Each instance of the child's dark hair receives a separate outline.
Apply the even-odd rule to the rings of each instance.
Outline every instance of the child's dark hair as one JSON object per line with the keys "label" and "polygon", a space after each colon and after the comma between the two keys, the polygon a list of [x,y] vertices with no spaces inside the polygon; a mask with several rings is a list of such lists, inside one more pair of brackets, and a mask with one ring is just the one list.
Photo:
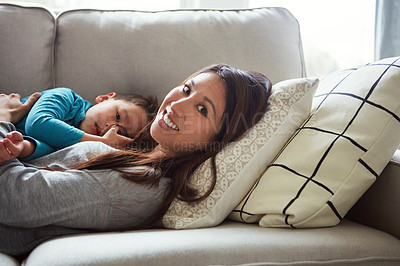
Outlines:
{"label": "child's dark hair", "polygon": [[147,115],[147,121],[151,121],[156,114],[157,114],[158,106],[158,101],[156,96],[152,96],[152,95],[145,96],[137,94],[117,94],[115,98],[117,100],[122,100],[126,101],[131,102],[143,108],[145,111]]}
{"label": "child's dark hair", "polygon": [[147,115],[147,125],[142,129],[138,132],[136,136],[134,136],[134,141],[127,145],[126,144],[126,149],[141,150],[144,152],[148,151],[153,150],[157,143],[151,138],[149,128],[150,130],[150,125],[153,121],[157,113],[158,109],[158,101],[156,96],[146,96],[134,94],[117,94],[115,100],[122,100],[126,101],[131,102],[143,108]]}

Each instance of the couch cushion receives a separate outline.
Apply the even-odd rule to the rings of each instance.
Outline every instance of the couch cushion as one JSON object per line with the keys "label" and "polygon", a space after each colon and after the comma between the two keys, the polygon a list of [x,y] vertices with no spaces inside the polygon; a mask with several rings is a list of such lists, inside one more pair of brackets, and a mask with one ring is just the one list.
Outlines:
{"label": "couch cushion", "polygon": [[377,230],[345,220],[339,226],[320,229],[296,229],[262,228],[255,225],[248,225],[236,222],[225,222],[218,227],[186,230],[174,230],[158,229],[120,233],[104,233],[76,236],[63,237],[45,242],[34,250],[27,259],[25,266],[68,265],[207,265],[235,265],[247,263],[260,263],[256,265],[368,265],[372,266],[387,265],[400,265],[400,241],[392,236]]}
{"label": "couch cushion", "polygon": [[372,186],[368,190],[354,206],[349,212],[347,218],[383,231],[391,234],[400,239],[400,228],[399,224],[400,218],[400,211],[393,211],[393,209],[398,209],[400,201],[400,150],[397,150],[389,163]]}
{"label": "couch cushion", "polygon": [[45,8],[14,5],[10,4],[0,4],[0,34],[1,38],[0,51],[0,89],[1,93],[6,93],[19,92],[22,96],[26,96],[32,92],[46,89],[52,86],[53,43],[55,34],[55,19],[52,13]]}
{"label": "couch cushion", "polygon": [[142,94],[156,94],[161,100],[168,91],[180,83],[188,76],[201,68],[214,63],[227,63],[243,69],[256,71],[264,73],[275,83],[282,80],[305,76],[302,49],[298,21],[284,8],[263,8],[262,9],[231,11],[199,10],[187,10],[152,12],[85,10],[73,10],[60,14],[57,19],[58,31],[55,49],[56,58],[55,67],[56,86],[72,88],[84,98],[93,101],[94,95],[114,90],[123,93],[135,92]]}
{"label": "couch cushion", "polygon": [[0,265],[3,266],[15,266],[20,265],[18,261],[15,259],[14,258],[2,253],[0,253]]}
{"label": "couch cushion", "polygon": [[[272,92],[268,102],[268,109],[259,122],[250,129],[237,141],[231,143],[216,155],[216,170],[217,178],[215,186],[210,195],[202,201],[194,203],[181,201],[183,200],[175,199],[161,221],[166,228],[191,228],[215,226],[224,220],[233,209],[247,193],[251,187],[289,139],[309,115],[313,97],[318,84],[318,79],[299,78],[279,82],[272,87]],[[188,184],[203,194],[209,189],[213,178],[211,170],[211,159],[208,159],[195,170]]]}
{"label": "couch cushion", "polygon": [[315,227],[336,225],[353,205],[377,178],[389,161],[400,143],[400,89],[400,57],[389,58],[363,66],[333,73],[321,80],[313,102],[313,113],[286,146],[279,156],[269,167],[235,211],[239,212],[244,222],[259,222],[260,226],[277,227]]}

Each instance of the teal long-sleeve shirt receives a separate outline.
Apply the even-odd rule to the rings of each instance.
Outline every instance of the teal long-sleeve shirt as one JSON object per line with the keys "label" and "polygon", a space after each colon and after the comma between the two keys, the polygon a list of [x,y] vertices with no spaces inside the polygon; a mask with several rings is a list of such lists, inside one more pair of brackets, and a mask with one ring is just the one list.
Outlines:
{"label": "teal long-sleeve shirt", "polygon": [[[16,124],[17,130],[26,136],[24,137],[36,143],[36,148],[33,154],[23,160],[31,160],[45,155],[65,147],[78,143],[85,132],[79,129],[80,124],[85,117],[85,112],[93,105],[70,89],[66,88],[56,88],[41,92],[41,96],[34,105],[26,117]],[[29,98],[27,97],[20,101],[24,102]]]}

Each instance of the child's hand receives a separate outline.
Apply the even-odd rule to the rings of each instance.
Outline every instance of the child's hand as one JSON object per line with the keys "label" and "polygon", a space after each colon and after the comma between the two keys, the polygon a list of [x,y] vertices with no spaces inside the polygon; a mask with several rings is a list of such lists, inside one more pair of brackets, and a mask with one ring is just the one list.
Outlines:
{"label": "child's hand", "polygon": [[0,162],[5,162],[13,159],[19,156],[22,152],[24,148],[23,137],[23,136],[20,132],[14,131],[7,134],[5,139],[1,140],[0,141]]}
{"label": "child's hand", "polygon": [[115,148],[122,149],[129,143],[133,141],[133,139],[126,137],[122,135],[118,134],[118,130],[119,130],[118,126],[112,126],[102,137],[104,141],[104,143]]}

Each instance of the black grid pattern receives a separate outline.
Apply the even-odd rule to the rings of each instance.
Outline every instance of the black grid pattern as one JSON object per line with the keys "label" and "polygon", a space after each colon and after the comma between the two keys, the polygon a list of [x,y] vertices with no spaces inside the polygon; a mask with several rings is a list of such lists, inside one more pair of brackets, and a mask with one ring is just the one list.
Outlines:
{"label": "black grid pattern", "polygon": [[[345,70],[345,74],[343,78],[333,85],[331,89],[327,92],[315,95],[315,100],[318,104],[313,112],[303,125],[296,132],[294,136],[286,146],[285,149],[290,148],[290,143],[295,139],[297,135],[306,130],[331,135],[330,143],[327,143],[327,147],[311,172],[306,174],[287,165],[279,163],[273,163],[267,168],[279,168],[291,175],[305,179],[295,195],[287,203],[282,210],[282,214],[285,215],[285,224],[295,229],[295,226],[289,222],[289,216],[286,211],[299,199],[306,188],[312,184],[318,186],[333,196],[336,193],[325,184],[315,179],[322,165],[335,146],[340,141],[345,140],[357,149],[365,153],[369,150],[358,142],[348,134],[349,129],[360,115],[361,110],[367,106],[379,109],[397,120],[400,127],[400,118],[388,107],[382,105],[371,100],[371,96],[377,89],[379,84],[385,77],[389,70],[396,68],[400,70],[400,58],[392,58],[390,62],[382,61],[357,68]],[[315,126],[310,123],[315,115],[323,108],[328,99],[333,96],[338,97],[349,97],[356,100],[358,106],[355,110],[355,112],[345,124],[344,129],[340,131],[329,130]],[[346,85],[342,86],[356,71],[375,66],[383,66],[382,71],[376,78],[366,95],[357,95],[358,91],[353,92],[352,88],[346,89]],[[260,214],[253,214],[246,210],[247,202],[251,199],[252,193],[256,190],[261,178],[260,178],[244,200],[241,208],[233,211],[240,214],[241,219],[245,222],[244,216],[260,216]],[[381,169],[376,170],[360,158],[358,162],[376,178]],[[343,219],[342,215],[339,212],[332,201],[328,200],[326,204],[339,221]],[[340,98],[334,100],[342,100]],[[279,156],[276,161],[279,161]]]}

